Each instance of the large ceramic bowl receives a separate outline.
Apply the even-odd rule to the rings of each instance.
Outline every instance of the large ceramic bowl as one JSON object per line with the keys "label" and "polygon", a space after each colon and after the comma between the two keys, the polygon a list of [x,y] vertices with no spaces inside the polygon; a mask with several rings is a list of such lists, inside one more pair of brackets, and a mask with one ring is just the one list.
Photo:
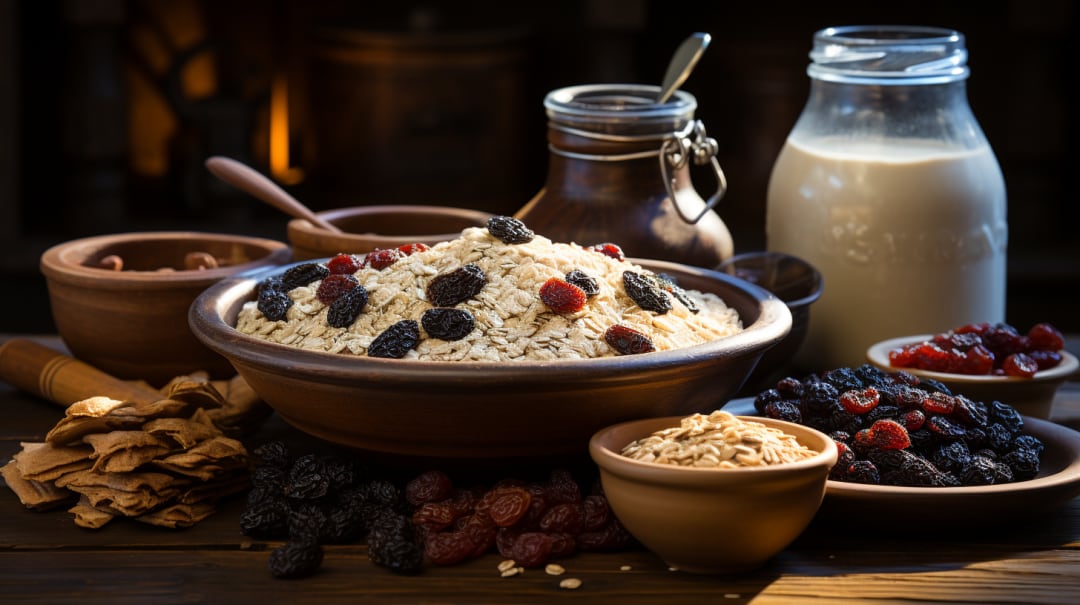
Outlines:
{"label": "large ceramic bowl", "polygon": [[374,358],[306,351],[241,334],[233,327],[242,304],[253,299],[257,281],[277,272],[224,281],[206,290],[190,309],[191,329],[203,343],[229,359],[254,390],[288,422],[307,433],[337,444],[383,453],[425,457],[483,458],[585,453],[590,435],[601,427],[626,420],[715,409],[736,392],[765,351],[789,332],[792,318],[784,302],[752,284],[719,273],[671,263],[633,259],[645,268],[675,276],[683,288],[714,292],[739,313],[745,329],[736,335],[679,350],[588,360],[496,362],[439,362]]}
{"label": "large ceramic bowl", "polygon": [[[290,251],[285,243],[261,238],[224,234],[179,231],[175,232],[137,232],[95,236],[64,242],[48,249],[40,258],[40,268],[45,277],[54,321],[60,337],[75,357],[119,378],[146,380],[157,387],[178,375],[204,369],[216,378],[235,374],[226,359],[201,344],[190,332],[187,321],[188,308],[202,291],[223,278],[254,269],[277,266],[290,262]],[[185,257],[190,253],[204,253],[214,258],[219,267],[186,270]],[[122,259],[121,271],[102,268],[102,261],[112,256]]]}
{"label": "large ceramic bowl", "polygon": [[1080,363],[1076,357],[1067,351],[1061,351],[1062,361],[1058,366],[1038,372],[1031,378],[991,375],[972,375],[938,372],[913,368],[899,368],[891,366],[889,360],[889,351],[914,343],[923,342],[932,338],[932,333],[890,339],[876,343],[867,349],[867,359],[876,366],[887,371],[903,370],[922,379],[933,379],[945,384],[952,392],[962,394],[974,400],[986,402],[994,400],[1009,404],[1024,415],[1045,419],[1050,417],[1054,397],[1059,387],[1080,368]]}
{"label": "large ceramic bowl", "polygon": [[669,565],[683,571],[705,573],[738,573],[756,569],[790,544],[806,528],[821,505],[825,494],[827,475],[838,456],[836,444],[823,433],[801,425],[765,418],[745,418],[793,435],[800,444],[819,453],[795,462],[765,466],[728,469],[687,467],[639,461],[620,454],[625,445],[665,428],[680,426],[679,416],[631,421],[600,430],[590,441],[590,454],[599,467],[603,490],[614,513],[629,532]]}
{"label": "large ceramic bowl", "polygon": [[363,254],[376,249],[388,249],[414,243],[430,245],[456,238],[464,228],[484,225],[491,214],[474,209],[421,205],[372,205],[341,208],[317,212],[318,217],[341,229],[344,233],[332,233],[304,219],[292,219],[287,226],[287,235],[295,260],[308,260],[334,256],[339,253]]}

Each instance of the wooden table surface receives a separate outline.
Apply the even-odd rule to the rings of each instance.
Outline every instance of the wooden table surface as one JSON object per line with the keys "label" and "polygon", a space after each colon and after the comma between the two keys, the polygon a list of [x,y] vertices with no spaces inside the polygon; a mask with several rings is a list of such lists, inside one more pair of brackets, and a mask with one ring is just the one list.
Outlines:
{"label": "wooden table surface", "polygon": [[[274,580],[267,570],[267,556],[279,542],[254,540],[241,535],[237,522],[244,502],[238,497],[222,502],[216,514],[187,530],[170,530],[117,520],[96,531],[78,528],[64,509],[45,513],[26,510],[8,488],[0,487],[0,603],[64,604],[267,603],[541,603],[569,601],[672,604],[677,603],[833,604],[852,603],[1080,603],[1080,497],[1051,514],[1002,524],[969,533],[936,532],[924,535],[885,533],[817,518],[803,535],[759,571],[731,577],[694,575],[670,570],[658,558],[641,548],[615,553],[580,554],[559,562],[583,584],[576,590],[559,589],[559,578],[534,569],[516,577],[502,578],[496,568],[502,558],[494,553],[455,567],[430,567],[417,576],[397,576],[369,562],[364,545],[327,546],[325,559],[317,575],[299,580]],[[0,383],[0,455],[5,462],[26,441],[40,441],[62,414],[61,407]],[[1069,383],[1059,392],[1051,419],[1080,431],[1080,382]],[[273,415],[250,440],[254,445],[278,438],[303,446],[307,439]],[[937,511],[923,510],[911,515],[931,515]]]}

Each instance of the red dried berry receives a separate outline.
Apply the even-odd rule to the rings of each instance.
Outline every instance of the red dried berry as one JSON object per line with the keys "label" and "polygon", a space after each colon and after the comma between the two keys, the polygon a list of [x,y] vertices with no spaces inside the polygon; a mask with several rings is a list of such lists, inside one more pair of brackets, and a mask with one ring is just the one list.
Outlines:
{"label": "red dried berry", "polygon": [[884,419],[875,421],[869,430],[871,446],[879,449],[896,450],[908,448],[911,444],[909,433],[902,425],[892,420]]}
{"label": "red dried berry", "polygon": [[1059,366],[1063,358],[1060,352],[1048,350],[1036,350],[1027,354],[1037,363],[1039,371],[1045,370]]}
{"label": "red dried berry", "polygon": [[922,407],[926,413],[931,414],[948,415],[952,413],[956,405],[956,401],[954,397],[941,392],[933,392],[923,400]]}
{"label": "red dried berry", "polygon": [[619,261],[625,261],[625,255],[621,247],[613,243],[607,242],[590,246],[587,249],[604,255]]}
{"label": "red dried berry", "polygon": [[854,414],[864,414],[875,408],[880,403],[880,395],[877,389],[873,387],[868,387],[863,390],[848,390],[841,394],[839,398],[840,403],[847,412]]}
{"label": "red dried berry", "polygon": [[624,325],[617,324],[610,327],[605,331],[604,338],[606,343],[619,354],[624,355],[646,353],[655,351],[655,347],[651,340],[644,334]]}
{"label": "red dried berry", "polygon": [[416,243],[405,244],[397,247],[397,250],[405,256],[410,256],[415,253],[424,252],[430,249],[425,243],[416,242]]}
{"label": "red dried berry", "polygon": [[404,494],[407,502],[415,506],[430,502],[440,501],[449,496],[453,489],[452,480],[444,472],[436,470],[430,470],[420,474],[408,482],[405,487]]}
{"label": "red dried berry", "polygon": [[1030,378],[1036,374],[1039,368],[1038,364],[1032,357],[1025,353],[1016,353],[1006,356],[1002,364],[1003,373],[1007,376]]}
{"label": "red dried berry", "polygon": [[468,534],[462,531],[454,532],[439,532],[427,535],[424,546],[424,556],[435,565],[453,565],[471,558],[475,549],[475,545]]}
{"label": "red dried berry", "polygon": [[541,287],[539,291],[539,296],[542,302],[556,314],[573,314],[583,309],[587,300],[587,294],[579,287],[561,279],[553,277],[547,280]]}
{"label": "red dried berry", "polygon": [[493,490],[494,494],[490,500],[491,504],[488,513],[498,527],[509,527],[515,524],[528,512],[531,499],[531,494],[525,489],[521,487],[504,487]]}
{"label": "red dried berry", "polygon": [[544,565],[549,559],[553,545],[553,539],[548,535],[541,532],[526,532],[519,535],[513,543],[511,550],[512,557],[517,564],[523,567],[532,568]]}
{"label": "red dried berry", "polygon": [[350,273],[344,274],[333,274],[323,279],[316,291],[316,296],[321,303],[329,305],[339,298],[343,294],[351,290],[360,284],[357,278]]}
{"label": "red dried berry", "polygon": [[1041,350],[1060,351],[1065,345],[1065,340],[1061,331],[1051,324],[1047,323],[1038,323],[1031,327],[1027,334],[1028,341],[1032,349]]}
{"label": "red dried berry", "polygon": [[378,270],[385,269],[399,260],[405,257],[405,254],[397,249],[375,249],[368,253],[364,258],[363,265]]}
{"label": "red dried berry", "polygon": [[327,263],[327,268],[331,275],[353,274],[361,268],[361,262],[355,256],[350,254],[341,253],[331,258]]}
{"label": "red dried berry", "polygon": [[925,422],[926,418],[925,414],[921,410],[913,409],[902,414],[900,422],[909,432],[917,430],[921,428]]}

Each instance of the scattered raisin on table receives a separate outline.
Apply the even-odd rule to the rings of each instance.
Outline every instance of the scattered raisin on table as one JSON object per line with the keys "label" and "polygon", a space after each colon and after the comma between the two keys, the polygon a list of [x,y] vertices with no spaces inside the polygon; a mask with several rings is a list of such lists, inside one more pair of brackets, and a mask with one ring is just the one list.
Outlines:
{"label": "scattered raisin on table", "polygon": [[320,567],[323,559],[323,551],[318,543],[300,540],[298,541],[290,541],[272,551],[269,558],[269,566],[272,576],[279,578],[299,578],[311,575]]}

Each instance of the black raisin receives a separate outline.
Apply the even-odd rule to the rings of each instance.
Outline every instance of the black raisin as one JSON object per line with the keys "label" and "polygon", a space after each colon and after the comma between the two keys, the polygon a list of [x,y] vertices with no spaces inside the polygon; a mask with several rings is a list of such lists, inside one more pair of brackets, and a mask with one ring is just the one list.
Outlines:
{"label": "black raisin", "polygon": [[874,464],[867,460],[855,460],[848,468],[845,474],[846,480],[851,482],[869,484],[880,484],[880,475],[878,470]]}
{"label": "black raisin", "polygon": [[839,393],[851,390],[862,390],[864,386],[861,381],[851,368],[846,367],[842,367],[827,371],[824,376],[826,382],[833,385]]}
{"label": "black raisin", "polygon": [[315,281],[323,279],[329,275],[329,269],[323,265],[318,263],[310,262],[294,266],[290,268],[283,273],[281,278],[285,288],[289,290],[299,287],[306,286]]}
{"label": "black raisin", "polygon": [[966,444],[962,441],[954,441],[942,445],[933,455],[932,461],[936,467],[945,472],[959,473],[971,463],[971,454]]}
{"label": "black raisin", "polygon": [[240,515],[240,530],[243,535],[266,539],[279,539],[288,537],[288,527],[289,509],[282,501],[266,499],[254,502],[249,502]]}
{"label": "black raisin", "polygon": [[765,417],[797,423],[802,423],[803,419],[799,406],[795,402],[788,400],[779,400],[781,401],[772,402],[766,405],[763,412]]}
{"label": "black raisin", "polygon": [[992,401],[989,405],[988,409],[991,421],[999,423],[1009,430],[1013,435],[1019,434],[1023,427],[1023,421],[1021,416],[1017,410],[1007,404],[997,401]]}
{"label": "black raisin", "polygon": [[1010,448],[1013,441],[1013,434],[1004,426],[998,423],[995,423],[986,428],[987,438],[987,445],[993,450],[1000,453],[1006,453]]}
{"label": "black raisin", "polygon": [[926,378],[922,378],[918,386],[923,390],[929,392],[940,392],[947,395],[953,395],[952,391],[943,383],[934,379]]}
{"label": "black raisin", "polygon": [[1031,449],[1035,451],[1036,455],[1040,455],[1044,450],[1044,445],[1041,440],[1031,435],[1021,435],[1015,438],[1013,445],[1015,449]]}
{"label": "black raisin", "polygon": [[359,284],[342,294],[329,305],[327,313],[327,323],[332,327],[342,328],[347,327],[353,323],[363,310],[368,300],[368,293],[363,285]]}
{"label": "black raisin", "polygon": [[281,321],[286,319],[288,309],[294,304],[287,291],[275,289],[262,289],[259,294],[257,304],[258,309],[269,321]]}
{"label": "black raisin", "polygon": [[278,467],[284,469],[288,467],[290,463],[290,454],[287,446],[282,441],[272,441],[263,444],[255,448],[252,453],[257,461],[262,464]]}
{"label": "black raisin", "polygon": [[960,474],[960,479],[964,485],[992,485],[998,475],[997,465],[994,460],[984,456],[978,455],[973,456],[969,464]]}
{"label": "black raisin", "polygon": [[770,388],[762,391],[756,395],[753,402],[755,410],[759,413],[763,413],[766,405],[773,402],[782,400],[784,397],[776,388]]}
{"label": "black raisin", "polygon": [[565,274],[565,281],[580,288],[585,293],[587,297],[592,297],[599,293],[600,289],[597,280],[580,270],[575,269]]}
{"label": "black raisin", "polygon": [[667,292],[686,307],[692,313],[699,313],[700,309],[696,302],[692,299],[686,291],[678,285],[674,277],[664,274],[659,274],[657,277],[657,282],[661,289]]}
{"label": "black raisin", "polygon": [[672,306],[671,300],[667,293],[661,289],[655,280],[650,277],[630,271],[625,271],[622,276],[625,291],[634,301],[642,309],[660,314],[664,314],[671,310]]}
{"label": "black raisin", "polygon": [[311,502],[303,502],[292,507],[289,513],[287,521],[288,525],[288,534],[290,539],[302,539],[320,543],[328,540],[330,533],[330,523],[325,511],[318,504]]}
{"label": "black raisin", "polygon": [[421,316],[421,324],[429,336],[449,341],[460,340],[472,332],[475,326],[474,316],[468,311],[463,309],[439,307],[426,310]]}
{"label": "black raisin", "polygon": [[1040,462],[1039,455],[1034,449],[1028,448],[1018,448],[1005,454],[1000,461],[1000,464],[1006,465],[1011,469],[1014,480],[1027,480],[1033,478],[1038,474],[1040,467]]}
{"label": "black raisin", "polygon": [[286,543],[272,551],[269,558],[269,568],[272,575],[277,578],[299,578],[311,575],[320,567],[323,559],[323,549],[316,543],[294,540]]}
{"label": "black raisin", "polygon": [[432,279],[426,289],[427,298],[434,307],[451,307],[478,294],[487,282],[486,274],[475,264],[467,264],[451,272],[439,275]]}
{"label": "black raisin", "polygon": [[855,369],[855,374],[862,382],[866,386],[872,386],[879,389],[886,386],[890,386],[894,383],[889,374],[877,367],[870,364],[864,364]]}
{"label": "black raisin", "polygon": [[372,357],[401,359],[419,342],[419,324],[414,320],[402,320],[390,326],[375,338],[368,347],[367,355]]}
{"label": "black raisin", "polygon": [[523,244],[532,241],[536,234],[526,226],[523,222],[518,219],[508,216],[499,215],[491,217],[487,222],[487,228],[492,235],[507,244]]}
{"label": "black raisin", "polygon": [[406,574],[419,572],[422,568],[423,560],[423,550],[416,536],[411,519],[402,514],[388,510],[383,510],[377,516],[371,526],[367,539],[369,557],[373,563],[383,566],[394,572]]}

